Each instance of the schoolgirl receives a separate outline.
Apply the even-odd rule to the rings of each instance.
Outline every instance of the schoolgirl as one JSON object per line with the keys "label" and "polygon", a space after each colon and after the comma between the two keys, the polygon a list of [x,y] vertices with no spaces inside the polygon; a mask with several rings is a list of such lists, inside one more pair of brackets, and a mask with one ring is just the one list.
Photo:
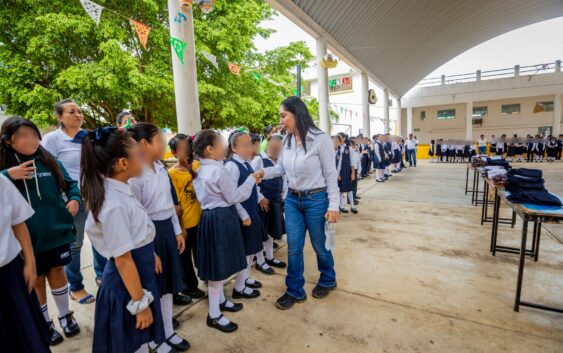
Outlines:
{"label": "schoolgirl", "polygon": [[455,158],[456,146],[452,144],[448,145],[448,150],[447,161],[451,163],[454,162],[455,162]]}
{"label": "schoolgirl", "polygon": [[526,153],[526,162],[533,162],[535,153],[537,152],[537,143],[533,141],[533,137],[531,135],[527,135],[527,142],[525,145],[527,146]]}
{"label": "schoolgirl", "polygon": [[[157,352],[167,352],[173,350],[184,351],[189,348],[189,343],[175,332],[173,326],[173,295],[179,293],[183,288],[182,280],[183,276],[180,255],[185,251],[185,231],[181,227],[172,196],[170,178],[165,168],[160,161],[165,151],[165,142],[160,130],[153,124],[142,122],[134,125],[128,130],[133,139],[139,144],[144,160],[143,172],[138,176],[130,178],[128,182],[135,197],[147,211],[155,227],[154,251],[157,256],[156,261],[162,269],[157,276],[162,314],[166,341],[156,347]],[[151,343],[151,348],[155,348]]]}
{"label": "schoolgirl", "polygon": [[[351,205],[358,205],[357,196],[357,190],[359,175],[361,168],[361,156],[357,145],[354,141],[350,141],[351,153],[351,164],[354,169],[355,177],[353,181],[353,197],[354,203]],[[401,154],[399,153],[399,159]],[[399,164],[400,166],[400,161]]]}
{"label": "schoolgirl", "polygon": [[448,146],[442,139],[441,144],[441,150],[442,154],[441,158],[441,162],[447,162],[448,158]]}
{"label": "schoolgirl", "polygon": [[337,152],[336,157],[337,165],[340,165],[339,169],[338,184],[340,192],[340,213],[348,213],[349,211],[346,207],[346,201],[348,200],[351,205],[351,212],[354,213],[358,212],[354,205],[353,188],[353,182],[355,179],[355,170],[351,160],[351,150],[345,135],[339,132],[340,141],[341,143]]}
{"label": "schoolgirl", "polygon": [[25,221],[33,215],[34,211],[11,182],[7,178],[0,174],[0,203],[4,209],[0,214],[0,222],[3,226],[0,230],[0,282],[6,285],[0,298],[0,309],[2,317],[0,321],[0,337],[2,337],[2,348],[7,352],[30,353],[43,353],[50,352],[49,343],[49,329],[42,314],[34,287],[36,279],[36,265],[30,236]]}
{"label": "schoolgirl", "polygon": [[374,166],[375,172],[376,182],[384,182],[386,179],[384,174],[385,162],[385,153],[382,140],[383,135],[379,134],[375,136],[373,152],[374,150]]}
{"label": "schoolgirl", "polygon": [[500,141],[497,142],[496,153],[496,155],[503,156],[505,152],[505,148],[506,142],[505,143],[506,136],[504,133],[501,137]]}
{"label": "schoolgirl", "polygon": [[[517,156],[517,162],[522,162],[522,156],[524,153],[524,144],[520,142],[516,142],[515,140],[513,147],[514,147],[514,155]],[[516,133],[515,135],[514,133],[513,138],[517,139],[518,137]]]}
{"label": "schoolgirl", "polygon": [[397,173],[401,171],[401,162],[402,156],[399,144],[394,140],[391,143],[391,149],[393,153],[392,164],[392,173]]}
{"label": "schoolgirl", "polygon": [[495,155],[496,154],[497,146],[497,140],[495,135],[493,135],[491,136],[490,145],[490,151],[491,155]]}
{"label": "schoolgirl", "polygon": [[[211,130],[202,130],[196,134],[192,145],[194,154],[200,158],[200,168],[193,182],[197,197],[203,210],[198,231],[197,265],[198,275],[201,279],[208,282],[209,313],[207,319],[207,325],[223,332],[235,332],[239,326],[222,315],[221,311],[236,312],[242,310],[243,305],[239,303],[233,303],[225,299],[224,292],[224,281],[237,272],[237,281],[245,290],[244,276],[248,265],[243,237],[236,205],[249,199],[256,189],[256,182],[261,180],[264,171],[250,173],[240,185],[233,179],[223,162],[226,152],[225,143],[221,135]],[[246,173],[249,171],[245,163]]]}
{"label": "schoolgirl", "polygon": [[199,161],[193,159],[192,146],[192,142],[193,138],[184,134],[179,134],[170,139],[168,144],[173,155],[177,159],[177,163],[168,171],[178,198],[180,209],[179,220],[183,230],[184,228],[187,234],[184,252],[180,255],[184,272],[183,281],[184,287],[182,293],[192,298],[197,299],[204,297],[206,293],[198,288],[199,282],[194,269],[194,262],[191,257],[196,258],[197,240],[198,226],[201,214],[201,207],[196,197],[193,185],[193,180],[199,167]]}
{"label": "schoolgirl", "polygon": [[477,149],[475,144],[473,143],[471,143],[469,147],[470,147],[470,160],[469,160],[471,163],[472,158],[477,155]]}
{"label": "schoolgirl", "polygon": [[159,297],[159,290],[155,272],[160,272],[160,265],[156,258],[154,250],[155,227],[145,209],[133,195],[128,180],[143,174],[143,164],[140,148],[124,130],[116,127],[107,127],[94,130],[84,138],[81,162],[89,167],[81,170],[81,189],[89,215],[86,224],[86,232],[94,248],[101,254],[109,259],[104,270],[97,296],[93,337],[93,352],[126,352],[149,352],[148,342],[159,344],[165,342],[165,336],[160,303],[153,301]]}
{"label": "schoolgirl", "polygon": [[393,176],[392,175],[390,171],[390,167],[393,160],[393,151],[391,142],[389,140],[389,134],[386,134],[385,137],[386,141],[382,143],[385,151],[386,158],[385,156],[385,161],[384,166],[385,164],[385,169],[384,174],[386,179]]}
{"label": "schoolgirl", "polygon": [[543,158],[545,150],[545,143],[543,137],[540,135],[536,135],[536,155],[535,162],[543,162]]}
{"label": "schoolgirl", "polygon": [[[232,295],[235,300],[240,298],[251,299],[259,297],[261,293],[257,289],[262,287],[262,283],[250,277],[250,268],[256,255],[257,261],[263,268],[265,261],[263,255],[263,242],[268,241],[268,235],[260,218],[258,209],[258,205],[264,205],[268,200],[264,200],[263,195],[259,195],[256,185],[249,197],[236,205],[237,210],[241,223],[241,227],[247,260],[247,266],[244,272],[238,273]],[[250,135],[246,132],[233,132],[229,138],[229,148],[225,165],[227,171],[233,182],[239,186],[243,184],[251,173],[255,173],[249,161],[253,159],[254,153],[254,149]],[[267,266],[271,271],[267,272],[275,272]]]}
{"label": "schoolgirl", "polygon": [[[259,188],[261,193],[268,202],[265,206],[260,205],[260,216],[268,235],[268,239],[263,244],[266,255],[266,261],[267,265],[278,268],[283,268],[288,267],[286,263],[275,258],[273,253],[274,247],[274,239],[281,240],[285,230],[285,224],[283,210],[283,206],[287,192],[287,182],[285,176],[283,176],[261,181]],[[281,154],[283,139],[280,135],[273,135],[268,138],[266,153],[260,153],[263,168],[273,167]],[[264,266],[257,262],[256,267],[259,271]]]}
{"label": "schoolgirl", "polygon": [[58,161],[40,145],[41,137],[39,130],[33,122],[20,117],[10,117],[2,125],[0,133],[0,171],[12,182],[26,199],[35,212],[33,216],[26,220],[34,250],[37,278],[35,289],[46,321],[50,330],[50,344],[55,345],[63,341],[48,313],[46,291],[46,279],[49,283],[53,298],[58,310],[58,319],[66,338],[79,334],[80,329],[69,306],[68,283],[64,268],[70,261],[70,243],[76,238],[73,217],[78,211],[81,200],[77,182],[71,179],[62,164]]}
{"label": "schoolgirl", "polygon": [[[434,163],[435,161],[434,157],[437,156],[436,151],[436,142],[435,140],[431,140],[429,148],[429,158],[431,163]],[[438,146],[440,146],[439,144]]]}

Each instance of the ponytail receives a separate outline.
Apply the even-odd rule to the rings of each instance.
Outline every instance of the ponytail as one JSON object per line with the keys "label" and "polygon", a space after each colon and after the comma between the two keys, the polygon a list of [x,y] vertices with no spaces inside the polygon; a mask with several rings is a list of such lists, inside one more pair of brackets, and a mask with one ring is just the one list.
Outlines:
{"label": "ponytail", "polygon": [[230,134],[228,142],[228,149],[226,159],[230,159],[235,154],[233,148],[234,147],[235,147],[239,137],[246,135],[249,135],[249,133],[245,131],[241,131],[235,130]]}
{"label": "ponytail", "polygon": [[[186,150],[187,158],[187,167],[188,171],[192,177],[192,180],[196,178],[197,174],[193,169],[192,163],[195,159],[195,155],[193,149],[193,143],[195,136],[190,136],[183,134],[178,134],[172,138],[168,143],[171,151],[175,153],[177,149],[178,142],[185,140],[187,144],[187,152]],[[189,184],[185,186],[187,187]]]}

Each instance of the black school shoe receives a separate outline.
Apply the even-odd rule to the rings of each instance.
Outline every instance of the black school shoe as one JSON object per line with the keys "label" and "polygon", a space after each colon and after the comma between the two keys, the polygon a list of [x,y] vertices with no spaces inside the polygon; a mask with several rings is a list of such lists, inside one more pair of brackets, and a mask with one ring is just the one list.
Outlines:
{"label": "black school shoe", "polygon": [[222,313],[218,318],[212,319],[208,314],[207,321],[207,326],[218,330],[225,333],[230,333],[235,331],[238,329],[238,325],[230,320],[229,324],[223,326],[223,325],[219,324],[219,320],[223,317]]}
{"label": "black school shoe", "polygon": [[270,267],[266,268],[265,269],[264,264],[266,264],[266,262],[261,265],[257,263],[256,265],[256,269],[264,274],[269,275],[273,275],[275,274],[275,270],[274,270]]}
{"label": "black school shoe", "polygon": [[192,297],[182,294],[178,293],[173,295],[173,304],[176,305],[180,306],[189,305],[192,301]]}
{"label": "black school shoe", "polygon": [[233,306],[231,307],[227,307],[226,305],[227,301],[224,301],[226,302],[220,304],[220,309],[221,311],[232,312],[238,312],[242,310],[243,308],[243,304],[241,303],[233,303]]}
{"label": "black school shoe", "polygon": [[182,294],[190,297],[193,299],[200,299],[205,297],[206,295],[206,293],[198,288],[194,288],[196,289],[190,289],[184,290],[181,292]]}
{"label": "black school shoe", "polygon": [[234,299],[254,299],[260,296],[261,294],[259,290],[253,289],[252,293],[250,294],[246,294],[244,291],[244,289],[241,291],[240,292],[233,288],[232,297]]}
{"label": "black school shoe", "polygon": [[[171,347],[177,351],[182,352],[189,350],[191,346],[189,342],[180,336],[175,333],[166,339],[166,343]],[[177,336],[183,340],[181,342],[176,344],[171,342],[170,339],[175,336]]]}
{"label": "black school shoe", "polygon": [[355,208],[351,208],[351,212],[354,214],[357,214],[358,212],[359,211]]}
{"label": "black school shoe", "polygon": [[[80,328],[73,316],[73,312],[71,311],[65,315],[64,318],[66,319],[67,325],[63,327],[61,326],[63,328],[63,332],[64,334],[67,338],[72,337],[80,333]],[[59,318],[59,324],[60,322],[62,318]]]}
{"label": "black school shoe", "polygon": [[298,300],[293,297],[287,293],[286,293],[280,297],[276,302],[276,307],[280,310],[288,310],[292,308],[295,304],[299,304],[304,303],[307,299],[306,295],[303,299]]}
{"label": "black school shoe", "polygon": [[255,282],[251,284],[246,281],[245,282],[245,286],[253,289],[257,289],[262,288],[262,283],[256,280],[253,281]]}
{"label": "black school shoe", "polygon": [[53,322],[54,321],[49,321],[48,324],[50,332],[50,341],[49,346],[54,346],[59,344],[63,342],[64,340],[63,336],[57,331]]}
{"label": "black school shoe", "polygon": [[339,209],[340,213],[345,213],[345,214],[349,213],[349,210],[344,208],[341,208]]}
{"label": "black school shoe", "polygon": [[266,264],[267,262],[269,266],[273,267],[282,268],[286,268],[287,266],[287,264],[285,262],[278,260],[274,258],[275,259],[270,260],[266,259]]}
{"label": "black school shoe", "polygon": [[274,240],[273,245],[273,249],[275,249],[279,248],[279,244],[277,244]]}
{"label": "black school shoe", "polygon": [[334,286],[328,287],[324,286],[316,285],[312,292],[313,297],[319,299],[325,298],[329,293],[335,289],[336,289],[337,285],[335,284]]}

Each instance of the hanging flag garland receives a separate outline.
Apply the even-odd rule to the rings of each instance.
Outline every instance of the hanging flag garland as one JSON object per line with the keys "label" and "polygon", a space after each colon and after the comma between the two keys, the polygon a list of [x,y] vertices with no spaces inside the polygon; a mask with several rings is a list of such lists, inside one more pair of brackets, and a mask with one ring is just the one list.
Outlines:
{"label": "hanging flag garland", "polygon": [[219,68],[218,65],[217,58],[213,55],[204,51],[201,51],[202,55],[214,66],[215,66],[217,70]]}
{"label": "hanging flag garland", "polygon": [[255,71],[252,71],[251,74],[256,80],[260,81],[262,77],[262,76],[259,72]]}
{"label": "hanging flag garland", "polygon": [[132,19],[130,19],[131,22],[134,26],[139,39],[141,43],[145,50],[147,50],[147,43],[149,34],[151,30],[151,27]]}
{"label": "hanging flag garland", "polygon": [[235,75],[240,76],[240,68],[237,64],[233,63],[229,63],[228,66],[229,69],[231,73]]}
{"label": "hanging flag garland", "polygon": [[187,45],[187,43],[173,37],[170,37],[170,42],[179,59],[182,64],[184,64],[184,51]]}
{"label": "hanging flag garland", "polygon": [[89,0],[80,0],[80,2],[84,9],[91,18],[95,21],[98,26],[99,24],[103,8],[102,6]]}

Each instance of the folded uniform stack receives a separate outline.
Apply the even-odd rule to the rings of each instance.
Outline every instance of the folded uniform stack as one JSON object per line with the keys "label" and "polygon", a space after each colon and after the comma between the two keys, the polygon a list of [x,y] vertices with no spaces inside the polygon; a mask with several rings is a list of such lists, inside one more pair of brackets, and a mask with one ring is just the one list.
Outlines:
{"label": "folded uniform stack", "polygon": [[511,167],[509,163],[509,162],[502,158],[488,158],[486,159],[488,167],[489,166],[497,166],[501,167],[505,169],[510,169]]}
{"label": "folded uniform stack", "polygon": [[550,206],[562,206],[561,200],[556,196],[550,193],[545,189],[543,175],[541,170],[533,169],[520,168],[509,170],[507,173],[505,185],[505,189],[511,193],[507,197],[508,200],[515,203],[526,203]]}

